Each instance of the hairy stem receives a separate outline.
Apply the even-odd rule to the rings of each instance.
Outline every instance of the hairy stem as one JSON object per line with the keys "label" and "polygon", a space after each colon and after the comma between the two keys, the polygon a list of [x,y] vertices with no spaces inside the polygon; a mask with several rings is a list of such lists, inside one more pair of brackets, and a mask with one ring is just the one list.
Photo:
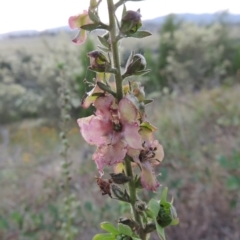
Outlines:
{"label": "hairy stem", "polygon": [[116,31],[115,12],[115,7],[113,3],[113,0],[107,0],[108,6],[109,19],[110,31],[111,43],[113,59],[113,66],[116,70],[115,79],[116,82],[117,98],[119,102],[121,100],[123,96],[122,85],[122,80],[120,64],[119,57],[118,45],[118,41]]}
{"label": "hairy stem", "polygon": [[[122,99],[123,95],[122,84],[122,78],[120,66],[119,56],[118,45],[118,41],[119,39],[117,33],[117,29],[115,18],[115,14],[116,6],[114,6],[113,1],[114,0],[107,0],[108,6],[109,20],[110,30],[111,44],[113,60],[113,66],[116,70],[115,77],[116,84],[116,88],[117,92],[116,91],[118,102]],[[137,200],[136,191],[136,189],[133,178],[133,175],[130,158],[126,155],[125,162],[125,170],[128,177],[129,175],[132,179],[129,183],[129,191],[131,202],[131,207],[134,219],[139,225],[140,227],[140,236],[142,240],[146,240],[146,235],[143,231],[143,228],[141,218],[135,208],[135,204]],[[120,0],[119,5],[121,2]]]}

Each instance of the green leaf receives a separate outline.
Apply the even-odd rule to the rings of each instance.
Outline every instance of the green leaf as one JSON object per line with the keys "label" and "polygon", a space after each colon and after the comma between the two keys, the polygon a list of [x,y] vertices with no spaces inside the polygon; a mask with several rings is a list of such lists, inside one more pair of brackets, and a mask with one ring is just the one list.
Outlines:
{"label": "green leaf", "polygon": [[118,227],[120,233],[128,236],[132,236],[133,235],[132,231],[130,227],[121,223],[120,224],[119,222]]}
{"label": "green leaf", "polygon": [[89,10],[88,13],[90,19],[95,23],[99,23],[99,21],[100,23],[99,18],[93,11]]}
{"label": "green leaf", "polygon": [[161,225],[160,227],[156,221],[156,228],[158,235],[159,236],[161,240],[165,240],[166,239],[165,235],[164,228],[161,227]]}
{"label": "green leaf", "polygon": [[151,199],[149,203],[149,209],[151,212],[154,218],[157,218],[160,208],[160,205],[158,201],[154,199]]}
{"label": "green leaf", "polygon": [[132,34],[129,34],[129,37],[138,38],[144,38],[152,35],[153,34],[147,31],[138,31]]}
{"label": "green leaf", "polygon": [[161,194],[161,198],[160,202],[164,204],[166,201],[167,203],[167,197],[168,189],[169,188],[165,187]]}
{"label": "green leaf", "polygon": [[81,30],[82,29],[89,31],[92,31],[98,29],[103,29],[107,30],[109,28],[105,25],[100,23],[92,23],[94,24],[89,24],[81,26]]}
{"label": "green leaf", "polygon": [[101,228],[110,233],[117,234],[119,234],[119,232],[117,228],[115,226],[108,222],[105,222],[101,223]]}
{"label": "green leaf", "polygon": [[106,47],[108,50],[109,48],[109,44],[107,40],[103,37],[102,36],[98,36],[98,38],[102,45]]}
{"label": "green leaf", "polygon": [[115,236],[109,233],[110,234],[98,234],[94,236],[92,240],[115,240]]}

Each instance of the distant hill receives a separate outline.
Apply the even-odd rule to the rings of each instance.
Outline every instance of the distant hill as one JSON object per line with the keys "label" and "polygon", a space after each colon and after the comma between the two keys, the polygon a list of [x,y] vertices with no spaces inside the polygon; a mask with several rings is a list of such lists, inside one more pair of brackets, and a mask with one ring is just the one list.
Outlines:
{"label": "distant hill", "polygon": [[[212,13],[195,14],[190,13],[178,14],[173,14],[175,15],[177,20],[182,21],[191,22],[200,25],[204,25],[213,23],[218,21],[221,19],[225,22],[231,24],[240,24],[240,14],[233,14],[221,12],[219,13],[210,14]],[[61,26],[63,27],[58,27],[50,29],[47,29],[43,31],[30,30],[26,30],[13,32],[2,34],[0,34],[0,40],[3,39],[15,38],[22,37],[33,37],[41,35],[54,35],[61,31],[67,32],[71,29],[67,26]],[[164,15],[166,16],[163,16],[148,20],[143,21],[143,26],[151,31],[162,25],[168,15]]]}
{"label": "distant hill", "polygon": [[[231,24],[235,24],[240,23],[240,14],[233,14],[221,12],[220,13],[210,14],[212,13],[194,14],[190,13],[178,14],[174,14],[178,20],[180,20],[188,22],[192,22],[196,24],[210,24],[218,21],[221,19],[225,22]],[[167,16],[162,16],[149,20],[144,21],[147,23],[149,23],[148,22],[162,25]]]}

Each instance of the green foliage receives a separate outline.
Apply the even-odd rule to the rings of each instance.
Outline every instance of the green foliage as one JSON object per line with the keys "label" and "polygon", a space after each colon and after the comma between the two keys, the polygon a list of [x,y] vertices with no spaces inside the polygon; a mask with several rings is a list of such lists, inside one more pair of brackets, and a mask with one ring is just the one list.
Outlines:
{"label": "green foliage", "polygon": [[101,228],[110,233],[105,234],[98,234],[94,236],[93,240],[131,240],[140,240],[140,239],[136,237],[129,226],[119,223],[118,225],[118,229],[114,227],[111,223],[107,222],[103,222],[102,224],[101,222]]}
{"label": "green foliage", "polygon": [[240,170],[239,172],[240,166],[240,152],[234,150],[231,156],[227,157],[223,155],[221,155],[218,159],[219,164],[225,169],[227,170],[226,183],[227,188],[231,190],[236,190],[240,188]]}
{"label": "green foliage", "polygon": [[[235,178],[239,176],[239,165],[240,125],[233,119],[240,118],[239,101],[239,85],[228,88],[224,87],[202,91],[197,94],[176,95],[167,93],[158,98],[152,103],[154,111],[148,116],[160,130],[159,138],[165,150],[165,157],[159,169],[161,175],[157,176],[163,187],[168,186],[170,196],[174,196],[177,212],[182,224],[177,225],[175,229],[168,226],[165,230],[166,239],[181,239],[183,235],[188,239],[202,239],[211,240],[216,237],[221,238],[239,239],[239,183]],[[8,125],[9,131],[9,145],[4,147],[0,143],[0,184],[1,190],[0,213],[0,240],[13,236],[24,239],[38,240],[42,238],[63,240],[63,236],[59,234],[61,222],[67,220],[62,211],[63,207],[62,183],[59,166],[59,135],[55,125],[39,126],[38,122],[25,121],[17,125]],[[74,122],[74,127],[69,135],[71,148],[69,155],[70,159],[74,159],[72,178],[76,180],[71,188],[77,199],[81,198],[80,206],[75,206],[74,224],[80,233],[75,240],[90,239],[95,234],[100,233],[98,226],[103,219],[113,222],[123,215],[128,214],[130,210],[126,203],[120,206],[114,201],[108,201],[97,189],[92,187],[93,179],[96,174],[94,162],[90,159],[94,150],[79,140],[79,130]],[[11,218],[12,212],[17,212],[23,220],[23,229],[19,228],[21,221]],[[207,219],[208,228],[204,229],[198,227]],[[145,191],[142,197],[148,197]],[[188,224],[189,231],[185,231]],[[224,118],[224,122],[219,121]],[[220,231],[224,229],[228,232]],[[231,178],[234,178],[233,184]]]}
{"label": "green foliage", "polygon": [[11,55],[0,54],[0,96],[1,100],[0,105],[0,122],[3,123],[20,120],[23,118],[30,118],[47,117],[53,119],[60,115],[57,101],[58,97],[59,79],[64,68],[65,79],[69,84],[71,93],[70,98],[72,108],[72,112],[77,118],[80,115],[86,115],[88,110],[80,109],[80,102],[85,92],[89,90],[87,85],[84,80],[92,82],[95,75],[90,71],[86,70],[89,64],[89,59],[85,58],[87,53],[95,47],[93,43],[89,38],[81,51],[71,48],[66,49],[62,44],[51,46],[49,41],[43,40],[42,52],[36,53],[22,50],[12,50]]}
{"label": "green foliage", "polygon": [[149,217],[150,217],[154,220],[156,227],[157,232],[161,240],[165,240],[166,239],[165,235],[164,228],[170,225],[177,225],[179,222],[175,209],[172,204],[173,204],[173,201],[169,202],[167,201],[167,197],[168,189],[166,188],[165,187],[161,194],[161,197],[160,201],[154,200],[156,199],[151,199],[149,202],[149,209],[147,213]]}
{"label": "green foliage", "polygon": [[152,90],[158,91],[167,86],[169,89],[183,92],[200,90],[204,88],[212,88],[223,84],[228,85],[237,81],[235,76],[240,67],[239,56],[239,35],[231,34],[232,30],[231,27],[222,22],[207,26],[198,26],[190,23],[178,22],[174,15],[169,15],[162,27],[160,33],[160,43],[158,51],[152,51],[146,52],[146,59],[148,63],[148,67],[152,70],[152,74],[146,77],[147,82],[146,87],[147,92],[152,92]]}

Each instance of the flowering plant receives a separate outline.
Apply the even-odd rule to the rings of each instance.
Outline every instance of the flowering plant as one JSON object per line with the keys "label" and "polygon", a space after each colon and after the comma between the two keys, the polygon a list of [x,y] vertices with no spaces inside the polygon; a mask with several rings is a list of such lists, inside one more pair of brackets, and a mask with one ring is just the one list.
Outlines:
{"label": "flowering plant", "polygon": [[[107,195],[112,198],[129,203],[132,211],[132,218],[121,217],[117,227],[108,222],[101,223],[101,227],[108,232],[95,235],[94,240],[107,239],[111,240],[118,239],[149,239],[151,232],[156,230],[161,240],[165,239],[164,228],[178,223],[177,215],[172,201],[167,202],[167,187],[163,190],[159,201],[152,199],[147,203],[142,201],[136,193],[144,188],[155,193],[160,185],[155,174],[154,167],[162,162],[164,155],[163,147],[154,137],[154,133],[157,129],[148,120],[145,110],[146,105],[153,102],[145,97],[144,87],[139,82],[128,79],[132,76],[139,76],[147,73],[151,70],[146,69],[146,61],[143,55],[131,52],[124,71],[120,68],[119,51],[119,42],[126,37],[142,38],[152,35],[148,32],[139,30],[142,25],[140,11],[127,10],[125,4],[129,0],[120,0],[115,3],[111,0],[107,0],[109,19],[109,24],[102,23],[98,13],[98,8],[102,1],[90,0],[89,9],[81,14],[69,18],[69,28],[79,28],[78,36],[72,40],[78,44],[83,44],[86,38],[86,32],[101,29],[105,31],[103,35],[98,37],[100,44],[99,49],[87,54],[90,59],[89,70],[96,72],[96,77],[91,91],[87,93],[82,102],[82,107],[87,108],[92,104],[96,109],[95,113],[90,116],[78,119],[81,134],[87,143],[97,146],[93,158],[99,172],[99,177],[96,177],[97,183],[103,195]],[[113,168],[110,179],[103,179],[105,167]],[[116,18],[115,11],[123,5],[122,17],[120,21]]]}

